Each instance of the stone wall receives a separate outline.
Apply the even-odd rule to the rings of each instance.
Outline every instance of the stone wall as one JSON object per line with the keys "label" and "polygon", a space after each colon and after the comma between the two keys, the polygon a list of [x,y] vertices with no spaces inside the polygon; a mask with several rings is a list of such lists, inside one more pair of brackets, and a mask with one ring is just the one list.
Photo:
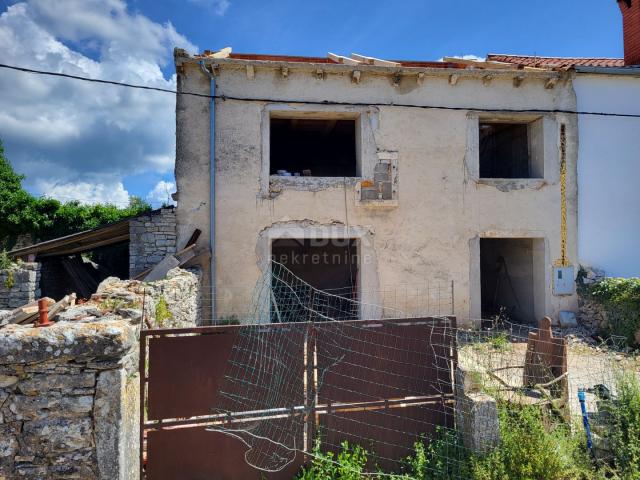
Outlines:
{"label": "stone wall", "polygon": [[139,324],[144,307],[146,328],[170,328],[193,327],[201,323],[201,316],[200,273],[198,269],[186,270],[179,268],[174,268],[168,272],[165,279],[152,282],[143,282],[135,280],[122,280],[115,277],[109,277],[100,284],[96,293],[88,303],[68,310],[63,315],[75,315],[76,311],[81,311],[95,316],[100,315],[100,311],[110,310]]}
{"label": "stone wall", "polygon": [[174,208],[164,208],[146,215],[137,217],[129,222],[130,237],[129,252],[129,276],[132,278],[147,269],[156,265],[166,256],[176,252],[176,222]]}
{"label": "stone wall", "polygon": [[40,283],[41,267],[39,263],[26,263],[22,262],[9,269],[0,270],[0,309],[11,309],[19,307],[40,298]]}
{"label": "stone wall", "polygon": [[482,387],[474,379],[474,373],[459,366],[455,373],[456,380],[455,389],[455,412],[457,428],[465,447],[471,451],[480,454],[485,453],[497,446],[500,440],[499,425],[499,419],[496,400],[482,391]]}
{"label": "stone wall", "polygon": [[139,380],[137,376],[138,351],[135,331],[126,320],[116,319],[97,322],[60,322],[46,329],[12,325],[0,329],[0,479],[90,479],[119,480],[139,478],[138,471]]}

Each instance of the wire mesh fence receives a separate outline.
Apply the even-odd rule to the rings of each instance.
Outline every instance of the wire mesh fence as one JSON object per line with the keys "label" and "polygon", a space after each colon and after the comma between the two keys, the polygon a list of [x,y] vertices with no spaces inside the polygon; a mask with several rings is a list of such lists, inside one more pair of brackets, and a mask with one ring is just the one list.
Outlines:
{"label": "wire mesh fence", "polygon": [[[279,472],[304,454],[307,460],[340,465],[339,451],[357,445],[368,452],[361,465],[341,465],[358,470],[360,476],[422,475],[413,471],[420,465],[425,478],[469,478],[471,465],[506,443],[509,433],[522,427],[522,434],[565,436],[573,440],[582,456],[600,465],[612,465],[616,459],[608,440],[615,426],[609,411],[618,399],[621,371],[638,372],[634,357],[622,356],[614,346],[565,338],[545,320],[536,328],[504,321],[491,323],[493,328],[481,330],[458,327],[454,318],[439,309],[453,306],[453,296],[446,294],[446,284],[433,290],[437,302],[416,293],[424,303],[418,308],[411,291],[393,292],[393,298],[379,304],[361,302],[353,291],[318,291],[275,262],[258,284],[246,318],[252,323],[241,327],[229,357],[213,410],[216,420],[208,429],[231,436],[242,443],[247,464],[264,472]],[[467,320],[464,324],[481,324]]]}

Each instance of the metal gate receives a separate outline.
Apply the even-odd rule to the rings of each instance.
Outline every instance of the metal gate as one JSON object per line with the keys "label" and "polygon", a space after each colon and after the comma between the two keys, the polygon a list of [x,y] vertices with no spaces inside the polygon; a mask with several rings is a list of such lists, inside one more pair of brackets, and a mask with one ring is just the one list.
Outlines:
{"label": "metal gate", "polygon": [[[453,373],[456,361],[455,318],[451,317],[423,318],[235,326],[201,327],[185,329],[146,330],[140,334],[141,477],[151,480],[172,479],[203,479],[292,478],[306,460],[304,452],[312,448],[315,436],[321,431],[323,445],[336,447],[344,440],[363,446],[377,456],[377,467],[395,469],[393,459],[402,459],[411,453],[414,441],[422,436],[427,439],[433,436],[437,426],[453,427]],[[260,449],[256,446],[253,460],[247,461],[247,445],[240,437],[210,428],[229,422],[239,425],[260,419],[276,432],[293,439],[292,459],[276,471],[266,472],[251,465],[260,462]],[[264,346],[286,338],[286,365],[280,365],[281,371],[291,372],[285,382],[276,380],[273,365],[262,369],[258,383],[244,370],[250,359],[252,368],[271,361],[269,356],[247,347],[248,332]],[[229,398],[246,398],[245,402],[233,403],[235,410],[229,411]]]}

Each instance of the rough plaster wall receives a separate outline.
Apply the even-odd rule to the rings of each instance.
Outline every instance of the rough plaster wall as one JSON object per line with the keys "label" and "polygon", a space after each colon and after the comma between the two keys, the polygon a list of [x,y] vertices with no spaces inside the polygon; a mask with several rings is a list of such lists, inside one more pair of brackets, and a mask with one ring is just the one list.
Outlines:
{"label": "rough plaster wall", "polygon": [[[259,274],[261,262],[255,253],[266,249],[258,244],[261,232],[279,222],[310,220],[327,227],[338,222],[350,224],[373,232],[372,239],[377,261],[366,278],[361,278],[361,285],[423,284],[428,280],[455,281],[455,313],[461,317],[478,316],[480,311],[472,305],[473,290],[480,287],[471,240],[480,236],[533,237],[545,238],[547,295],[546,313],[554,315],[561,309],[573,309],[575,297],[551,297],[551,262],[560,256],[560,189],[559,185],[558,120],[567,123],[569,261],[576,262],[576,189],[575,185],[576,123],[570,118],[551,119],[546,126],[552,134],[545,146],[545,181],[534,184],[515,181],[500,190],[494,186],[477,183],[469,173],[467,161],[470,121],[467,112],[381,106],[372,130],[373,149],[398,151],[399,208],[383,209],[355,207],[353,185],[336,184],[311,191],[285,189],[271,200],[260,194],[262,151],[262,118],[267,102],[217,101],[216,112],[217,203],[216,208],[217,249],[217,281],[225,310],[244,312]],[[291,72],[286,80],[277,72],[258,69],[254,80],[247,80],[245,72],[222,69],[216,85],[220,95],[317,101],[394,102],[494,108],[576,108],[571,83],[559,82],[554,90],[545,89],[543,80],[526,79],[520,88],[514,88],[511,79],[494,79],[488,87],[479,79],[460,79],[455,87],[448,84],[447,77],[428,77],[420,88],[412,78],[404,78],[396,89],[388,78],[363,76],[360,85],[352,85],[348,76],[330,75],[320,81],[309,73]],[[179,193],[178,222],[179,239],[194,221],[206,233],[208,229],[208,174],[206,170],[209,118],[205,100],[185,99],[178,101],[178,152],[176,169]],[[187,90],[208,92],[208,80],[191,66],[181,84]],[[363,158],[363,172],[367,171],[374,158]]]}
{"label": "rough plaster wall", "polygon": [[[210,195],[209,185],[210,173],[210,111],[208,99],[179,94],[176,98],[176,158],[175,173],[178,196],[178,205],[176,209],[177,234],[177,246],[186,244],[196,227],[202,231],[197,243],[197,247],[210,245],[210,211],[209,207]],[[178,90],[206,94],[210,94],[210,85],[209,78],[204,76],[198,66],[185,65],[186,75],[178,75]],[[202,312],[210,311],[210,285],[210,262],[203,262],[200,267],[202,271]],[[202,320],[206,325],[209,315],[204,314]]]}

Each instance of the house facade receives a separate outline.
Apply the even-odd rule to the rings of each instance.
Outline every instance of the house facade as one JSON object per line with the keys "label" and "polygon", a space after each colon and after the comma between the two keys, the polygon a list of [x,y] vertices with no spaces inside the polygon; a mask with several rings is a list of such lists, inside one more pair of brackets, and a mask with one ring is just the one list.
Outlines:
{"label": "house facade", "polygon": [[[175,58],[179,92],[176,109],[177,244],[183,244],[196,227],[203,231],[198,243],[211,245],[213,256],[201,264],[209,294],[202,299],[211,306],[211,320],[236,315],[241,319],[250,307],[254,290],[272,259],[286,266],[296,275],[319,289],[346,293],[364,304],[387,305],[386,290],[400,286],[425,292],[406,297],[402,307],[419,314],[456,314],[463,324],[504,311],[516,322],[533,323],[543,316],[576,309],[573,281],[577,263],[577,186],[578,126],[576,116],[559,112],[577,109],[571,73],[550,70],[518,68],[496,62],[471,65],[466,62],[394,62],[360,56],[316,58],[230,54],[224,51],[193,56],[177,49]],[[422,308],[417,305],[435,284],[442,289],[442,304]]]}

